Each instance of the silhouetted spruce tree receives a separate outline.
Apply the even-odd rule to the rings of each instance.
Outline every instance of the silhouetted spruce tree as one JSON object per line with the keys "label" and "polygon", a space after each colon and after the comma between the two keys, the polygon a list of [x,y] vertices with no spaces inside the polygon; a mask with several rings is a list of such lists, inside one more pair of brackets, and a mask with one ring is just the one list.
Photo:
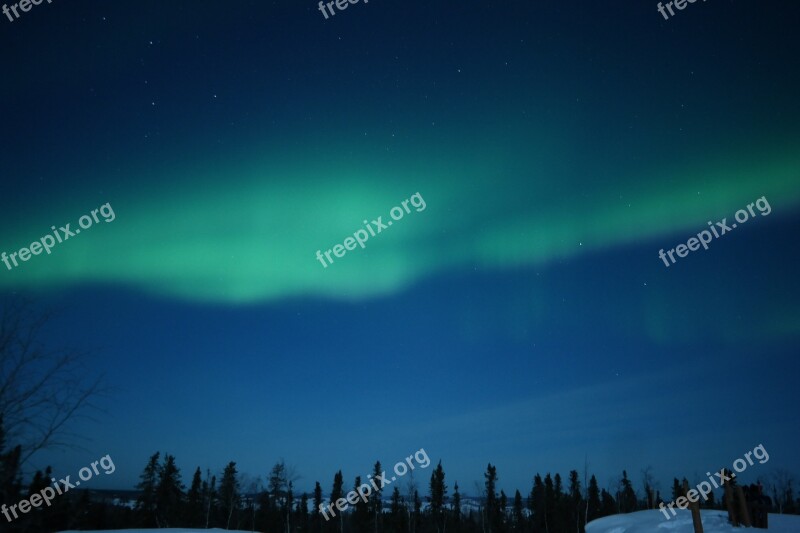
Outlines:
{"label": "silhouetted spruce tree", "polygon": [[371,478],[374,482],[374,485],[378,487],[376,491],[373,486],[373,491],[374,491],[370,500],[370,507],[369,511],[373,522],[373,533],[380,533],[383,529],[382,519],[383,517],[383,488],[380,480],[383,473],[380,461],[377,461],[374,466]]}
{"label": "silhouetted spruce tree", "polygon": [[584,502],[577,470],[571,470],[569,478],[569,492],[567,496],[569,517],[568,531],[583,532],[585,524],[583,524],[584,516]]}
{"label": "silhouetted spruce tree", "polygon": [[445,482],[445,475],[440,461],[431,476],[430,483],[430,506],[429,508],[433,526],[438,533],[440,533],[444,530],[446,517],[444,512],[447,489]]}
{"label": "silhouetted spruce tree", "polygon": [[588,507],[587,518],[589,522],[602,516],[602,510],[599,489],[596,478],[592,475],[589,482],[588,493]]}
{"label": "silhouetted spruce tree", "polygon": [[308,495],[304,492],[301,496],[300,500],[297,506],[296,518],[295,523],[298,532],[305,533],[309,531],[310,524],[308,506]]}
{"label": "silhouetted spruce tree", "polygon": [[224,470],[219,489],[219,496],[221,516],[221,522],[225,529],[230,529],[232,523],[235,523],[235,515],[239,508],[241,498],[239,482],[237,476],[236,463],[231,461]]}
{"label": "silhouetted spruce tree", "polygon": [[[330,497],[330,503],[335,506],[337,500],[343,498],[343,476],[341,470],[339,470],[334,477],[333,485]],[[340,533],[343,533],[344,529],[344,518],[342,513],[337,510]]]}
{"label": "silhouetted spruce tree", "polygon": [[262,497],[267,502],[263,509],[265,519],[263,529],[267,531],[283,532],[285,525],[285,521],[283,508],[286,502],[283,497],[276,499],[271,490],[264,490]]}
{"label": "silhouetted spruce tree", "polygon": [[421,509],[422,503],[417,490],[415,489],[413,492],[413,514],[411,518],[411,533],[415,533],[420,525],[421,519]]}
{"label": "silhouetted spruce tree", "polygon": [[81,490],[74,507],[73,514],[74,512],[73,521],[74,527],[81,530],[88,529],[95,529],[91,523],[90,510],[91,505],[88,490]]}
{"label": "silhouetted spruce tree", "polygon": [[187,492],[186,503],[183,514],[184,518],[183,523],[189,527],[196,528],[202,527],[203,523],[203,503],[202,480],[201,468],[198,466],[193,476],[189,491]]}
{"label": "silhouetted spruce tree", "polygon": [[616,502],[613,497],[609,492],[602,488],[601,495],[601,504],[602,512],[601,516],[610,516],[618,513],[617,506]]}
{"label": "silhouetted spruce tree", "polygon": [[268,490],[262,490],[257,497],[257,507],[255,519],[256,524],[255,529],[258,531],[274,531],[278,526],[273,526],[275,514],[272,509],[273,504],[272,504]]}
{"label": "silhouetted spruce tree", "polygon": [[315,533],[322,533],[322,523],[324,520],[320,510],[323,505],[323,497],[320,483],[316,481],[313,496],[313,510],[310,518],[311,530]]}
{"label": "silhouetted spruce tree", "polygon": [[544,483],[545,487],[545,531],[557,531],[556,526],[555,514],[556,510],[556,494],[554,489],[553,480],[548,472],[545,477]]}
{"label": "silhouetted spruce tree", "polygon": [[[48,525],[48,520],[51,508],[42,504],[36,512],[30,512],[24,516],[25,527],[30,531],[47,531],[51,529]],[[44,473],[37,470],[34,475],[27,492],[27,498],[34,494],[38,494],[46,487],[51,485],[51,478],[52,472],[49,466]],[[0,516],[0,523],[3,523],[4,517]]]}
{"label": "silhouetted spruce tree", "polygon": [[387,529],[390,533],[407,533],[406,508],[405,502],[400,493],[399,488],[395,485],[392,494],[390,504],[389,523]]}
{"label": "silhouetted spruce tree", "polygon": [[620,485],[620,499],[619,504],[621,513],[629,513],[635,511],[637,504],[636,495],[631,483],[627,476],[627,472],[623,469],[623,476]]}
{"label": "silhouetted spruce tree", "polygon": [[496,530],[501,533],[507,531],[507,505],[508,507],[507,497],[503,490],[501,490],[498,502],[496,514]]}
{"label": "silhouetted spruce tree", "polygon": [[270,492],[272,499],[276,501],[281,501],[284,497],[288,482],[285,462],[280,459],[272,468],[268,477],[268,489]]}
{"label": "silhouetted spruce tree", "polygon": [[274,465],[268,477],[268,488],[272,502],[277,508],[280,514],[281,530],[288,533],[291,525],[291,514],[292,508],[291,504],[288,500],[288,475],[285,463],[282,459]]}
{"label": "silhouetted spruce tree", "polygon": [[[57,496],[51,501],[51,506],[47,507],[43,505],[42,507],[46,509],[45,514],[45,526],[41,531],[57,531],[65,529],[73,529],[75,526],[74,517],[75,513],[73,507],[70,497]],[[42,483],[52,486],[52,469],[48,466],[42,479]],[[135,525],[137,518],[134,511],[126,508],[128,515],[128,520],[125,525],[128,526]]]}
{"label": "silhouetted spruce tree", "polygon": [[512,510],[512,529],[516,532],[521,532],[525,531],[525,521],[523,501],[519,490],[516,490]]}
{"label": "silhouetted spruce tree", "polygon": [[451,509],[452,520],[454,527],[457,532],[461,529],[462,516],[461,509],[461,497],[457,481],[454,485],[454,491],[452,501],[452,511]]}
{"label": "silhouetted spruce tree", "polygon": [[532,516],[532,529],[534,533],[541,533],[547,531],[547,521],[546,523],[547,510],[546,489],[541,477],[537,472],[534,478],[532,490],[528,502],[528,506]]}
{"label": "silhouetted spruce tree", "polygon": [[159,477],[158,484],[156,488],[156,510],[160,527],[175,527],[178,523],[180,515],[183,498],[183,491],[184,487],[181,481],[181,477],[180,472],[175,463],[174,455],[166,455],[162,466],[159,470]]}
{"label": "silhouetted spruce tree", "polygon": [[672,501],[674,501],[678,498],[683,495],[683,489],[682,489],[680,481],[676,478],[675,477],[673,481],[672,492]]}
{"label": "silhouetted spruce tree", "polygon": [[567,529],[568,519],[567,499],[563,489],[562,479],[559,473],[556,473],[554,477],[553,502],[552,505],[553,511],[551,515],[552,517],[552,522],[550,525],[553,531],[563,531]]}
{"label": "silhouetted spruce tree", "polygon": [[498,525],[499,519],[499,505],[497,499],[497,495],[495,491],[497,479],[496,468],[489,463],[486,471],[484,475],[485,481],[485,497],[484,522],[487,533],[499,533]]}
{"label": "silhouetted spruce tree", "polygon": [[291,518],[294,499],[293,490],[293,481],[288,481],[287,485],[285,503],[286,512],[285,523],[285,529],[284,529],[286,533],[291,533],[293,528],[293,524]]}
{"label": "silhouetted spruce tree", "polygon": [[160,469],[159,460],[160,456],[160,452],[156,452],[150,458],[143,472],[140,476],[140,482],[136,487],[140,492],[136,505],[136,509],[139,516],[139,523],[146,528],[156,527],[160,527],[156,512],[156,491]]}
{"label": "silhouetted spruce tree", "polygon": [[[360,494],[355,504],[352,517],[353,531],[356,533],[369,533],[370,527],[370,514],[369,516],[370,501],[369,497],[366,497],[366,503]],[[358,489],[362,484],[360,476],[356,476],[353,490],[359,492]]]}

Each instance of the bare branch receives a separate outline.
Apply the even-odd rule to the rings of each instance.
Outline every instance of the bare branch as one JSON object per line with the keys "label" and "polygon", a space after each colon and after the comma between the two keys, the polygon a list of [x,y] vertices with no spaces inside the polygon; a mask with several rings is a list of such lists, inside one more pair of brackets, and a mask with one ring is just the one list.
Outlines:
{"label": "bare branch", "polygon": [[68,348],[49,348],[43,344],[44,328],[52,318],[52,313],[35,311],[30,301],[15,297],[2,302],[3,308],[0,314],[0,412],[8,441],[20,444],[23,449],[21,460],[23,464],[38,451],[48,448],[67,447],[79,436],[68,432],[69,424],[99,409],[92,401],[107,392],[102,375],[92,378],[84,365],[85,354]]}

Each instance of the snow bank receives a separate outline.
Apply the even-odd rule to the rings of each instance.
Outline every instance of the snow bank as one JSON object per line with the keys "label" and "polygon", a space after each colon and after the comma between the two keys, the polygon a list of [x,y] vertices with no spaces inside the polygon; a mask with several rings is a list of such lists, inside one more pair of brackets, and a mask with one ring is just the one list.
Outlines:
{"label": "snow bank", "polygon": [[[595,520],[589,523],[586,528],[586,533],[651,533],[655,532],[670,533],[694,533],[690,510],[677,510],[678,515],[667,520],[661,511],[655,510],[648,510],[625,514],[615,515]],[[769,530],[738,528],[734,528],[727,523],[727,511],[701,510],[701,517],[705,533],[741,533],[745,531],[767,531],[771,533],[795,533],[800,532],[800,516],[794,515],[783,515],[769,514]]]}

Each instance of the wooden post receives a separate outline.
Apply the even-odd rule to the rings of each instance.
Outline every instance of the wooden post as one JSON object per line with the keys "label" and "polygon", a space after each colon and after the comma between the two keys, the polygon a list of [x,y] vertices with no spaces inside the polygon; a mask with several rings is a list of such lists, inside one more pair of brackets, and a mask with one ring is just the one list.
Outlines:
{"label": "wooden post", "polygon": [[766,504],[762,495],[763,494],[761,486],[751,486],[751,491],[748,509],[750,510],[750,519],[754,528],[759,528],[768,529],[768,516],[769,508]]}
{"label": "wooden post", "polygon": [[739,521],[735,503],[734,500],[734,492],[729,482],[724,482],[724,498],[726,507],[728,511],[729,521],[733,527],[739,527]]}
{"label": "wooden post", "polygon": [[[694,529],[694,533],[703,533],[703,529],[702,522],[700,514],[699,505],[698,501],[691,502],[690,500],[689,505],[691,511]],[[684,497],[688,493],[689,489],[688,481],[685,478],[683,481],[683,487]]]}
{"label": "wooden post", "polygon": [[750,520],[745,496],[743,490],[741,486],[736,486],[735,489],[739,504],[740,514],[742,518],[742,524],[748,527],[752,527],[752,524]]}

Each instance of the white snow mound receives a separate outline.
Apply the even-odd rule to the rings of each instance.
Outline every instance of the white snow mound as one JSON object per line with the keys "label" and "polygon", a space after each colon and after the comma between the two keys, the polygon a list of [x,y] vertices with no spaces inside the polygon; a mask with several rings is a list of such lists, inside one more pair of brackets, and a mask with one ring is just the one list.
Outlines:
{"label": "white snow mound", "polygon": [[[662,512],[658,510],[648,510],[610,516],[591,521],[586,527],[586,533],[694,533],[691,515],[691,511],[676,509],[677,515],[667,520]],[[701,517],[704,533],[742,533],[744,528],[734,528],[728,523],[726,511],[708,510],[701,510]],[[800,533],[800,516],[769,514],[769,530],[756,529],[751,531],[767,531],[771,533]]]}

